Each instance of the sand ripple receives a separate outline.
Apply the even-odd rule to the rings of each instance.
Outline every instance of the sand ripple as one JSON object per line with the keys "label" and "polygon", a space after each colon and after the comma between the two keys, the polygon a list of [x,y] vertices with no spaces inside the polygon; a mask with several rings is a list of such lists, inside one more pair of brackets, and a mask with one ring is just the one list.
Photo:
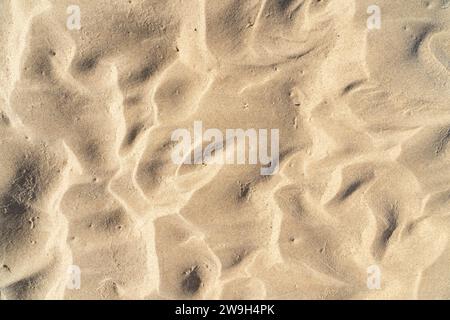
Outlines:
{"label": "sand ripple", "polygon": [[[411,1],[406,5],[381,0],[383,28],[370,31],[366,27],[368,1],[338,0],[165,1],[153,0],[111,1],[80,1],[82,27],[80,31],[66,29],[68,1],[3,0],[0,9],[1,50],[0,61],[0,297],[8,299],[308,299],[449,298],[450,166],[450,41],[449,10],[436,1]],[[280,173],[262,177],[256,165],[175,165],[171,160],[171,133],[178,128],[191,128],[194,121],[202,121],[207,128],[280,128]],[[382,271],[381,289],[373,290],[367,287],[368,268],[375,265]],[[81,269],[81,286],[77,291],[67,287],[67,271],[73,264]]]}

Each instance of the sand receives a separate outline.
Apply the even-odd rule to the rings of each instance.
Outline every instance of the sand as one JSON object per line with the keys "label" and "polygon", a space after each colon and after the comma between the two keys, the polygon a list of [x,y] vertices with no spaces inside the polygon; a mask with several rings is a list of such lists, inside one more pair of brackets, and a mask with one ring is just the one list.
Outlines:
{"label": "sand", "polygon": [[[70,0],[1,0],[0,11],[0,299],[450,299],[450,291],[450,37],[450,10],[448,0],[377,1],[359,0]],[[205,128],[279,130],[279,157],[274,174],[261,175],[259,163],[174,163],[170,156],[176,146],[170,135],[181,127],[191,131],[196,120]],[[218,149],[215,158],[227,151]]]}

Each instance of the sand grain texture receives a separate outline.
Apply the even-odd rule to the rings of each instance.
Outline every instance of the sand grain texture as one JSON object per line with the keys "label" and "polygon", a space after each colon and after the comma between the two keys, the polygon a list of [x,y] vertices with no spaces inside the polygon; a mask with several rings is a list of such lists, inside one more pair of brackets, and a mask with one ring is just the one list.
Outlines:
{"label": "sand grain texture", "polygon": [[[450,299],[450,104],[450,9],[446,0],[377,1],[383,16],[380,30],[367,29],[369,0],[107,0],[0,0],[0,298],[5,299]],[[173,163],[171,133],[178,128],[192,128],[194,121],[202,121],[204,128],[280,128],[280,172],[262,177],[256,165],[178,165]],[[81,7],[81,30],[67,29],[68,5]],[[381,271],[381,288],[374,290],[367,288],[367,269],[375,264]],[[74,264],[81,269],[81,288],[67,288],[67,269]]]}

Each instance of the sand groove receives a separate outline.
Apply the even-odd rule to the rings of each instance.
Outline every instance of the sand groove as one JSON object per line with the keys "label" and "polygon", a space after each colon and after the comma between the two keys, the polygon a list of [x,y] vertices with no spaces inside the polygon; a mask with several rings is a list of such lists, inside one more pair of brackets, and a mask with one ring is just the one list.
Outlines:
{"label": "sand groove", "polygon": [[[368,1],[340,0],[261,0],[187,1],[183,0],[77,1],[81,9],[81,30],[69,30],[66,25],[68,1],[44,1],[4,0],[0,5],[1,22],[0,79],[0,298],[13,299],[312,299],[449,298],[450,166],[450,83],[449,10],[438,1],[411,0],[406,7],[388,0],[379,1],[383,13],[381,30],[368,30],[366,25]],[[180,128],[192,129],[194,121],[202,121],[204,128],[280,128],[280,173],[262,177],[258,166],[230,164],[175,164],[170,157],[176,143],[170,140],[173,131]],[[375,264],[382,272],[382,287],[374,291],[367,287],[367,269]],[[67,287],[67,269],[74,264],[81,269],[81,286],[77,291]],[[227,153],[218,149],[215,158]]]}

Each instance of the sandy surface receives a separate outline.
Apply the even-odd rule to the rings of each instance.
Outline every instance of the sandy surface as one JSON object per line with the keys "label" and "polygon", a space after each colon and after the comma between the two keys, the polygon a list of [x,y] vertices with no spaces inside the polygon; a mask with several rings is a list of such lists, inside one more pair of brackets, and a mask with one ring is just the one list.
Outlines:
{"label": "sandy surface", "polygon": [[[450,9],[446,0],[418,0],[262,0],[79,0],[0,0],[0,298],[5,299],[450,299],[450,290],[450,74]],[[192,127],[197,120],[206,128],[279,129],[279,172],[263,177],[257,164],[175,164],[171,159],[173,130]],[[369,29],[367,8],[375,3],[381,10],[381,29]],[[68,28],[72,4],[80,7],[81,29]]]}

